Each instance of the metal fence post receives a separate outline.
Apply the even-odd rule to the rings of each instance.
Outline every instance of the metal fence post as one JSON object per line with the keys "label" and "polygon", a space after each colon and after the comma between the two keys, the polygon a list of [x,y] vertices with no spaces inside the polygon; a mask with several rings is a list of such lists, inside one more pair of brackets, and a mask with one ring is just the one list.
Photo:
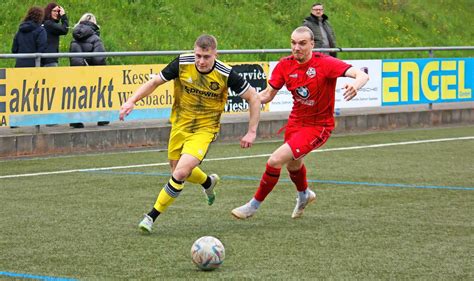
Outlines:
{"label": "metal fence post", "polygon": [[[431,48],[429,51],[429,57],[432,58],[434,57],[434,52]],[[433,109],[433,103],[429,103],[428,105],[428,109],[431,110]]]}
{"label": "metal fence post", "polygon": [[[40,54],[36,54],[35,61],[35,67],[41,67],[41,56]],[[40,125],[35,125],[35,133],[38,134],[40,133]]]}
{"label": "metal fence post", "polygon": [[41,67],[41,56],[40,54],[36,54],[35,61],[35,67]]}

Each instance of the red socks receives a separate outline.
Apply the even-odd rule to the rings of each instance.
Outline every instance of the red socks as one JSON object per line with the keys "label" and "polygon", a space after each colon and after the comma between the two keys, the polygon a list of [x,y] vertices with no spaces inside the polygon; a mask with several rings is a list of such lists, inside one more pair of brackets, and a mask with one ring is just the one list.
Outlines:
{"label": "red socks", "polygon": [[[278,181],[280,176],[281,168],[275,168],[268,165],[268,162],[266,165],[266,169],[261,179],[259,187],[256,192],[254,196],[255,199],[261,202],[263,202],[268,194],[271,192]],[[296,171],[289,171],[289,174],[292,181],[295,184],[298,191],[302,192],[306,190],[308,185],[306,175],[306,169],[304,164],[300,169]]]}
{"label": "red socks", "polygon": [[304,163],[301,168],[299,170],[295,171],[289,171],[289,174],[292,181],[295,184],[298,191],[301,192],[305,191],[307,189],[308,183],[307,185],[306,170]]}
{"label": "red socks", "polygon": [[261,202],[266,198],[266,197],[272,190],[278,181],[279,179],[281,168],[275,168],[268,165],[268,162],[266,165],[266,169],[261,179],[259,187],[256,192],[254,196],[255,199]]}

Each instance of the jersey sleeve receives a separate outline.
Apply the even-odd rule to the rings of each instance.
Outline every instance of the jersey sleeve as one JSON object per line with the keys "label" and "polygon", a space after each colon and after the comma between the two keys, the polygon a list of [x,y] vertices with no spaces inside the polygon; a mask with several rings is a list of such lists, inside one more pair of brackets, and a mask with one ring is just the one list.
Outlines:
{"label": "jersey sleeve", "polygon": [[233,91],[239,96],[243,94],[250,88],[250,84],[243,77],[238,74],[235,70],[231,69],[228,79],[228,87]]}
{"label": "jersey sleeve", "polygon": [[280,61],[274,68],[270,78],[269,83],[271,87],[277,90],[280,90],[285,84],[285,80],[283,72],[284,67],[282,66],[282,62]]}
{"label": "jersey sleeve", "polygon": [[325,60],[325,66],[329,71],[328,70],[328,75],[330,78],[334,78],[343,77],[348,69],[353,66],[341,60],[328,56]]}
{"label": "jersey sleeve", "polygon": [[179,56],[178,56],[163,69],[160,73],[160,77],[165,81],[169,81],[174,79],[178,77],[179,75]]}

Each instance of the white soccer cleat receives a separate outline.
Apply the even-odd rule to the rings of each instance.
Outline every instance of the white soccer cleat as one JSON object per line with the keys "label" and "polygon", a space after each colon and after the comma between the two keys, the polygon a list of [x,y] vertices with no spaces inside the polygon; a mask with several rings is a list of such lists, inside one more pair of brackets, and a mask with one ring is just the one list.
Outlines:
{"label": "white soccer cleat", "polygon": [[151,217],[146,214],[144,214],[144,218],[142,220],[139,224],[139,229],[143,231],[143,232],[150,233],[152,232],[153,220]]}
{"label": "white soccer cleat", "polygon": [[250,203],[246,203],[246,204],[237,208],[233,209],[231,213],[232,213],[233,216],[239,219],[246,219],[252,217],[257,211],[257,209],[253,207],[252,207]]}
{"label": "white soccer cleat", "polygon": [[220,177],[216,174],[210,174],[209,176],[211,180],[211,186],[207,189],[203,189],[207,197],[207,201],[208,205],[212,205],[214,203],[216,196],[216,194],[214,190],[215,186],[217,185],[220,180]]}
{"label": "white soccer cleat", "polygon": [[306,200],[300,202],[300,200],[298,196],[296,200],[297,201],[296,205],[294,209],[291,217],[294,218],[300,218],[303,214],[305,207],[316,200],[316,196],[315,192],[314,192],[308,188],[307,190],[308,192]]}

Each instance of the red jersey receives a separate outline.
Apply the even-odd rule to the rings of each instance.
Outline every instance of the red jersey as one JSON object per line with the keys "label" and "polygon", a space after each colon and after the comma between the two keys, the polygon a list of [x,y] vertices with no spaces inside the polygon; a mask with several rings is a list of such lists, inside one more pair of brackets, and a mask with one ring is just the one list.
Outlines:
{"label": "red jersey", "polygon": [[314,125],[334,128],[334,115],[335,93],[336,81],[338,77],[342,77],[351,66],[341,60],[319,53],[314,52],[309,61],[303,64],[298,63],[292,56],[282,58],[278,63],[272,73],[269,83],[273,88],[279,90],[285,85],[292,94],[293,98],[293,105],[288,122],[287,126],[316,126]]}

